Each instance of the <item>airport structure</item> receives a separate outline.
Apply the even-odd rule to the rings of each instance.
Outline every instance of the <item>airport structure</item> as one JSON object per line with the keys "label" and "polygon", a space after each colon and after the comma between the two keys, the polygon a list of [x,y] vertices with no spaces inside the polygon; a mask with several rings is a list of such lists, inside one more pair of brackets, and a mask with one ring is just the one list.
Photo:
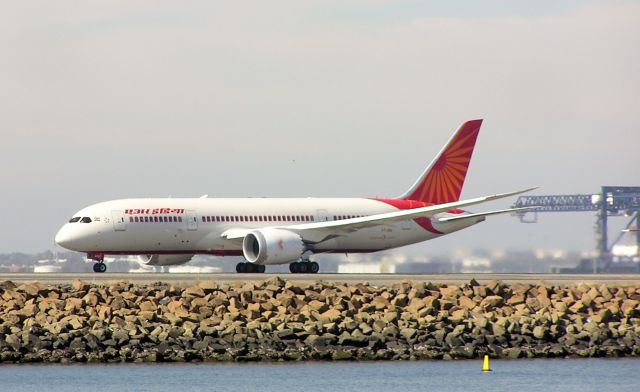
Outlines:
{"label": "airport structure", "polygon": [[[520,196],[512,208],[537,207],[534,211],[514,214],[524,223],[537,223],[537,214],[551,212],[596,212],[596,228],[597,257],[592,260],[586,260],[572,272],[624,272],[640,272],[640,264],[638,260],[640,248],[640,187],[616,186],[603,186],[599,194],[540,195],[534,196]],[[626,262],[612,263],[613,259],[612,251],[614,247],[628,232],[634,234],[636,245],[636,257]],[[624,230],[614,235],[614,240],[610,241],[608,219],[611,217],[625,217],[629,218]]]}

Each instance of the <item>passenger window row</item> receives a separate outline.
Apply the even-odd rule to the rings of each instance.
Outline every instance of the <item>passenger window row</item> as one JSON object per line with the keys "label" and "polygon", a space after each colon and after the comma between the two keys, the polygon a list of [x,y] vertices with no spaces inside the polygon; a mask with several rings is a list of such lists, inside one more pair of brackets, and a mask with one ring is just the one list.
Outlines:
{"label": "passenger window row", "polygon": [[364,217],[361,215],[334,215],[333,218],[333,220],[339,220],[356,218]]}
{"label": "passenger window row", "polygon": [[146,223],[167,222],[182,222],[182,217],[178,216],[139,216],[141,217],[135,216],[137,217],[129,217],[129,222],[134,223]]}
{"label": "passenger window row", "polygon": [[258,215],[260,216],[202,216],[202,222],[310,222],[314,221],[314,217],[310,215],[306,215],[298,216],[300,215],[288,216],[264,216]]}

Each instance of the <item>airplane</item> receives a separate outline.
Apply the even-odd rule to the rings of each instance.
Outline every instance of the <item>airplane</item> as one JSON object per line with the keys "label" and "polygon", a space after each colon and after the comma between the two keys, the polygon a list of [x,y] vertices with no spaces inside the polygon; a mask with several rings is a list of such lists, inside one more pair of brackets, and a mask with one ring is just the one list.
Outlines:
{"label": "airplane", "polygon": [[187,263],[197,254],[221,256],[243,256],[245,260],[236,265],[237,273],[264,273],[267,265],[289,264],[290,273],[318,273],[320,266],[309,258],[314,254],[331,253],[367,253],[390,249],[434,239],[480,223],[489,215],[529,211],[531,207],[472,213],[461,208],[520,194],[537,188],[462,200],[460,196],[482,122],[480,118],[463,123],[431,163],[408,190],[398,197],[390,199],[380,198],[207,198],[145,198],[113,200],[92,205],[77,212],[56,234],[55,243],[67,249],[86,253],[88,258],[95,261],[93,272],[106,272],[105,255],[137,255],[142,263],[153,266],[167,266]]}

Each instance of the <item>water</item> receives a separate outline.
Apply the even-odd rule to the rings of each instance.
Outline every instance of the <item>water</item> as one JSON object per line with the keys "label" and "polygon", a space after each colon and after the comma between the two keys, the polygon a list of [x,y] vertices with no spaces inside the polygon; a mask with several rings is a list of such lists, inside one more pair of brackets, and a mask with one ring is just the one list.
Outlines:
{"label": "water", "polygon": [[307,392],[324,391],[372,392],[377,391],[434,391],[441,392],[466,390],[519,392],[528,391],[640,391],[640,359],[546,359],[542,360],[492,361],[493,373],[480,372],[481,361],[468,361],[370,362],[320,363],[316,362],[273,364],[172,364],[0,365],[0,391],[20,392],[55,391],[148,391],[152,392],[213,391]]}

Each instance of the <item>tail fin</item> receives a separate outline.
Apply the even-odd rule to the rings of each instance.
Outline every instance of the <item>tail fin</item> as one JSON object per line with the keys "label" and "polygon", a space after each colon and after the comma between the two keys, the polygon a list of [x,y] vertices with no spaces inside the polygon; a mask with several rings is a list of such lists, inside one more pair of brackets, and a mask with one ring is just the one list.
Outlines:
{"label": "tail fin", "polygon": [[414,184],[408,191],[398,198],[406,200],[413,200],[437,204],[452,202],[459,200],[465,178],[482,121],[481,119],[464,122],[453,135],[449,141]]}

